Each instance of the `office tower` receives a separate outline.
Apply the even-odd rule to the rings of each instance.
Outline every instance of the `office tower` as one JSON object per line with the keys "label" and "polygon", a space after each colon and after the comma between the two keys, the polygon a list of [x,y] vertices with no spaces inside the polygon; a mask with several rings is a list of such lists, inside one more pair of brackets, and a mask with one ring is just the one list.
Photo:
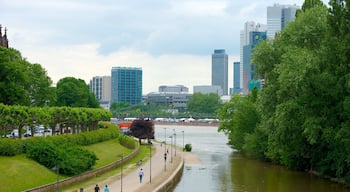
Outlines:
{"label": "office tower", "polygon": [[273,39],[277,33],[286,27],[288,23],[289,22],[293,21],[295,19],[295,15],[296,11],[301,7],[294,5],[284,5],[274,4],[274,6],[271,6],[267,7],[267,38],[269,39]]}
{"label": "office tower", "polygon": [[249,89],[249,83],[258,78],[255,74],[255,66],[251,64],[251,58],[252,52],[255,46],[261,41],[265,41],[266,39],[266,32],[254,31],[253,31],[249,33],[249,44],[244,46],[243,49],[243,82],[244,80],[243,87],[243,91],[246,95],[250,90]]}
{"label": "office tower", "polygon": [[110,101],[111,95],[111,77],[109,76],[94,76],[90,81],[90,92],[94,93],[97,100],[100,101]]}
{"label": "office tower", "polygon": [[233,93],[238,94],[241,92],[240,83],[240,62],[233,62],[233,75],[234,73],[233,82]]}
{"label": "office tower", "polygon": [[126,67],[112,67],[111,74],[111,102],[126,102],[130,104],[141,104],[142,100],[142,69],[140,68]]}
{"label": "office tower", "polygon": [[217,85],[221,87],[224,95],[228,95],[228,55],[226,54],[224,49],[217,49],[219,50],[214,50],[214,52],[212,55],[212,86]]}
{"label": "office tower", "polygon": [[[247,74],[248,76],[246,69],[250,64],[250,53],[251,51],[246,48],[246,51],[244,55],[244,47],[251,44],[251,32],[255,31],[256,32],[265,32],[265,34],[267,29],[266,25],[257,23],[257,24],[251,20],[250,22],[246,22],[244,25],[244,29],[240,31],[240,84],[241,92],[242,90],[244,94],[248,93],[248,82],[249,80]],[[244,65],[245,66],[247,67],[245,69]],[[247,51],[249,51],[249,55],[248,53]]]}

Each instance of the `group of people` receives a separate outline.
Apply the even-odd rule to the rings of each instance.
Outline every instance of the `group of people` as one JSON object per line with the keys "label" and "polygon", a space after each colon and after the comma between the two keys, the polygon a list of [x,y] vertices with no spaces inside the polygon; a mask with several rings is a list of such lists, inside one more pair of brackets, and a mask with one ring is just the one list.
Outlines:
{"label": "group of people", "polygon": [[[95,192],[100,192],[100,188],[98,184],[96,184],[95,189],[94,187]],[[104,192],[109,192],[109,188],[108,185],[105,185],[104,190]]]}

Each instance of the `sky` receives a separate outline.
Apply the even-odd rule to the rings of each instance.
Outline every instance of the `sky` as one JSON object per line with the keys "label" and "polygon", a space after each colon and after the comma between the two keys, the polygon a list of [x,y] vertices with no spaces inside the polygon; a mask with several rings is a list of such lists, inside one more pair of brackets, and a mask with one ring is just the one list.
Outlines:
{"label": "sky", "polygon": [[60,79],[66,77],[73,77],[85,80],[87,84],[95,76],[111,75],[111,67],[141,67],[143,72],[143,94],[157,92],[160,85],[185,85],[192,93],[194,85],[211,85],[211,55],[215,49],[225,49],[229,57],[229,87],[233,87],[233,61],[239,61],[240,38],[239,36],[245,22],[250,21],[266,24],[266,8],[275,4],[303,5],[304,0],[252,0],[248,1],[230,0],[149,0],[145,1],[137,0],[7,0],[0,0],[0,24],[6,28],[9,41],[9,46],[20,51],[23,57],[32,63],[39,63],[47,72],[55,84]]}

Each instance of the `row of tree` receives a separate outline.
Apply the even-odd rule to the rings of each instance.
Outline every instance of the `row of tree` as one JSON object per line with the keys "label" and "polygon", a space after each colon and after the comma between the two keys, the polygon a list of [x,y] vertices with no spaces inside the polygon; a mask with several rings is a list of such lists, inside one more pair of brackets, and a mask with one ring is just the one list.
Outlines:
{"label": "row of tree", "polygon": [[61,106],[84,107],[91,107],[95,108],[99,107],[99,104],[94,95],[95,94],[90,93],[88,85],[82,80],[71,77],[67,77],[59,80],[56,87],[53,87],[53,83],[51,79],[47,74],[46,70],[39,64],[32,64],[22,57],[20,52],[12,48],[0,47],[0,103],[8,105],[17,105],[38,107],[49,106]]}
{"label": "row of tree", "polygon": [[59,126],[59,132],[62,133],[64,128],[71,128],[72,133],[76,133],[94,130],[98,129],[98,121],[109,121],[111,117],[111,112],[102,109],[84,108],[60,107],[32,107],[12,105],[8,105],[0,104],[0,128],[5,136],[8,130],[17,129],[19,130],[19,137],[21,137],[24,126],[29,126],[31,129],[32,135],[34,135],[34,125],[43,125],[52,127],[53,132],[57,125]]}
{"label": "row of tree", "polygon": [[254,91],[246,97],[233,96],[230,102],[224,105],[218,114],[223,122],[218,129],[224,132],[229,136],[229,140],[233,147],[246,154],[263,159],[269,160],[295,169],[315,171],[323,175],[345,179],[346,183],[350,181],[350,40],[350,4],[343,0],[330,0],[328,9],[320,0],[306,0],[298,13],[295,21],[290,23],[273,41],[262,42],[254,50],[253,57],[257,76],[265,79],[265,86],[260,92]]}

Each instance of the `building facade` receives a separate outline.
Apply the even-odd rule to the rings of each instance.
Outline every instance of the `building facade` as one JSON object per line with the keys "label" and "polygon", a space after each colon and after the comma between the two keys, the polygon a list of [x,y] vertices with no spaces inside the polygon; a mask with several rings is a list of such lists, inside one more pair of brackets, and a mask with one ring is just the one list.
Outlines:
{"label": "building facade", "polygon": [[266,32],[255,31],[251,31],[249,35],[250,42],[249,44],[244,46],[243,51],[243,90],[244,94],[246,94],[250,91],[249,86],[249,82],[258,78],[255,74],[255,67],[251,62],[251,58],[252,52],[255,46],[261,41],[265,41],[267,37],[266,36]]}
{"label": "building facade", "polygon": [[284,5],[274,4],[274,6],[271,6],[267,7],[267,38],[270,39],[274,39],[275,35],[280,31],[286,27],[288,23],[289,22],[294,21],[296,12],[300,7],[296,5]]}
{"label": "building facade", "polygon": [[243,74],[244,68],[243,69],[244,63],[244,59],[243,50],[244,46],[251,44],[250,43],[250,32],[255,31],[262,32],[266,32],[267,28],[267,26],[263,24],[256,23],[253,21],[249,21],[244,24],[244,29],[240,31],[240,87],[242,91],[244,88],[244,72]]}
{"label": "building facade", "polygon": [[112,67],[111,74],[111,103],[116,102],[126,102],[133,105],[136,104],[141,104],[142,102],[142,69],[140,68],[128,67]]}
{"label": "building facade", "polygon": [[241,93],[240,80],[241,82],[240,73],[241,75],[240,70],[240,62],[233,62],[233,75],[234,73],[233,80],[233,93],[237,94]]}
{"label": "building facade", "polygon": [[214,50],[214,52],[212,55],[212,86],[219,86],[222,88],[223,92],[224,95],[228,95],[228,55],[226,54],[224,49],[216,49],[218,50]]}
{"label": "building facade", "polygon": [[188,88],[183,85],[178,85],[172,86],[162,85],[160,86],[159,87],[159,92],[183,92],[188,93]]}
{"label": "building facade", "polygon": [[101,107],[106,108],[104,109],[109,109],[110,105],[111,95],[111,76],[94,76],[90,81],[90,85],[89,83],[90,88],[90,92],[94,93],[96,98],[99,102]]}

